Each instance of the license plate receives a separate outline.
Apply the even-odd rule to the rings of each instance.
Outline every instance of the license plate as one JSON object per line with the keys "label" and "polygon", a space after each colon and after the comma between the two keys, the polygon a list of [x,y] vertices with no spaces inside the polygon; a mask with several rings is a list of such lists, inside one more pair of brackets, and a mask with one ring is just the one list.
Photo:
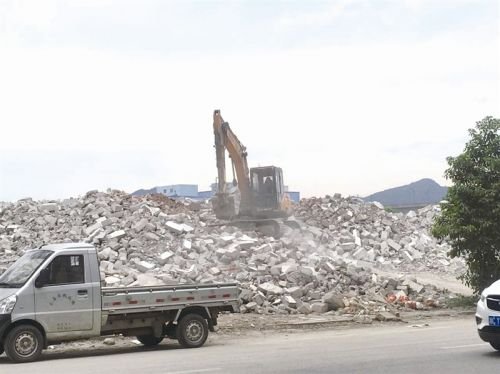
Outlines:
{"label": "license plate", "polygon": [[500,326],[500,316],[489,316],[489,325],[492,326]]}

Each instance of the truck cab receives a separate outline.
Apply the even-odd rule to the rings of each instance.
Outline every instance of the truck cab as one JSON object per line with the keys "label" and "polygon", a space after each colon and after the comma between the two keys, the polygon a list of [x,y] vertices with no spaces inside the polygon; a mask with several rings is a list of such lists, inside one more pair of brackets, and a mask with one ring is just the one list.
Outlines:
{"label": "truck cab", "polygon": [[[43,349],[52,344],[118,333],[135,336],[146,345],[156,345],[166,336],[179,340],[184,347],[202,346],[208,333],[217,323],[217,316],[220,311],[238,312],[238,288],[236,284],[189,285],[119,288],[102,288],[96,250],[91,244],[82,243],[49,245],[28,251],[0,276],[0,354],[5,350],[8,357],[15,362],[33,361],[39,357]],[[186,316],[190,316],[190,330],[186,328]]]}

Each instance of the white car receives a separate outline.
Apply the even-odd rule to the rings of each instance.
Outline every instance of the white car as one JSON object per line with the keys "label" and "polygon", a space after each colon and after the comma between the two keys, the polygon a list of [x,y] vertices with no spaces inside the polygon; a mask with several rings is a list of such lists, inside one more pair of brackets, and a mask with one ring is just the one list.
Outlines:
{"label": "white car", "polygon": [[477,304],[476,316],[476,321],[479,335],[482,340],[489,343],[496,350],[500,350],[500,280],[498,280],[483,291]]}

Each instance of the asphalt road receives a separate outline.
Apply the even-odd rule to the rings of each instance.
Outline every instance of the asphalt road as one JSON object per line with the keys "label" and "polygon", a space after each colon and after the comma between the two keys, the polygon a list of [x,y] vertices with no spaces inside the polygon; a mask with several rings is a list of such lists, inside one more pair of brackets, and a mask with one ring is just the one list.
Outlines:
{"label": "asphalt road", "polygon": [[5,374],[35,373],[40,374],[81,374],[88,373],[141,374],[250,373],[452,373],[499,372],[500,355],[477,337],[473,316],[456,320],[429,322],[429,326],[414,326],[406,324],[357,328],[338,330],[279,333],[239,338],[219,336],[212,337],[202,349],[182,349],[173,341],[167,341],[153,350],[140,347],[114,347],[98,351],[88,348],[75,352],[45,354],[42,360],[35,363],[18,365],[10,364],[4,355],[0,357],[0,373]]}

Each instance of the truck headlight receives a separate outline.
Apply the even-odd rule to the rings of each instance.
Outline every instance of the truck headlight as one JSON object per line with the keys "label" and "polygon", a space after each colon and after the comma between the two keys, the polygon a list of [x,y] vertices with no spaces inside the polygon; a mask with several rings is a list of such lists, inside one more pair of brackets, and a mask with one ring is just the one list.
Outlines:
{"label": "truck headlight", "polygon": [[2,300],[0,300],[0,314],[10,314],[14,308],[15,305],[17,301],[17,297],[16,295],[12,295]]}

